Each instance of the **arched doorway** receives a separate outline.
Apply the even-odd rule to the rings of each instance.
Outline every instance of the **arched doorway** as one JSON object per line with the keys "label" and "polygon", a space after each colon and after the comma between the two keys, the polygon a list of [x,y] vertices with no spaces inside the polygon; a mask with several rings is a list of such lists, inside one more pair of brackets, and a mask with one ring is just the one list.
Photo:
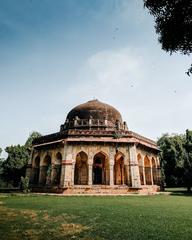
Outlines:
{"label": "arched doorway", "polygon": [[48,155],[46,155],[43,161],[42,174],[41,172],[42,176],[42,181],[41,179],[42,184],[50,185],[51,183],[51,174],[52,170],[51,163],[51,157]]}
{"label": "arched doorway", "polygon": [[88,183],[88,165],[87,160],[88,162],[88,157],[86,153],[82,151],[83,152],[78,153],[76,157],[75,169],[74,178],[74,184],[79,185],[87,185]]}
{"label": "arched doorway", "polygon": [[155,160],[152,156],[152,172],[153,182],[156,186],[157,182],[157,170]]}
{"label": "arched doorway", "polygon": [[114,172],[114,184],[117,185],[123,185],[125,182],[125,175],[124,162],[124,158],[122,153],[118,152],[115,156]]}
{"label": "arched doorway", "polygon": [[144,173],[143,175],[144,171],[143,161],[140,153],[139,155],[138,153],[137,157],[139,169],[140,179],[141,185],[144,185]]}
{"label": "arched doorway", "polygon": [[93,184],[109,184],[109,166],[106,155],[104,153],[100,152],[94,156],[93,163]]}
{"label": "arched doorway", "polygon": [[56,155],[56,159],[54,167],[53,182],[54,185],[58,185],[60,184],[61,172],[61,168],[62,156],[60,152],[59,151]]}
{"label": "arched doorway", "polygon": [[31,183],[35,184],[38,184],[39,180],[40,165],[40,158],[41,157],[37,156],[34,161],[33,172],[33,182]]}
{"label": "arched doorway", "polygon": [[151,172],[151,167],[149,158],[146,156],[145,155],[144,161],[145,173],[146,185],[152,185]]}

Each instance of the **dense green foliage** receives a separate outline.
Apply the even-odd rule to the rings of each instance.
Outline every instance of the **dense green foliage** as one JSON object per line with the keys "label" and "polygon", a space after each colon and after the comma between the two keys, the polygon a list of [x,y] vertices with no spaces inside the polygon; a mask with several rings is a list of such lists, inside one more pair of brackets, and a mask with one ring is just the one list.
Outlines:
{"label": "dense green foliage", "polygon": [[192,224],[192,209],[191,207],[192,201],[191,197],[183,196],[171,196],[167,195],[151,196],[130,196],[103,197],[99,196],[91,197],[84,197],[80,196],[76,197],[48,196],[33,195],[25,196],[13,196],[7,195],[7,197],[0,195],[1,206],[0,211],[0,232],[2,240],[15,239],[42,239],[67,240],[71,239],[94,240],[137,240],[154,239],[162,240],[166,239],[171,240],[187,240],[191,239],[192,233],[191,222]]}
{"label": "dense green foliage", "polygon": [[182,185],[183,183],[183,177],[184,169],[183,167],[184,163],[185,151],[183,146],[185,139],[183,135],[175,135],[169,136],[168,134],[164,134],[158,141],[158,146],[160,147],[161,153],[160,155],[161,159],[161,164],[164,171],[166,185],[169,186],[173,186]]}
{"label": "dense green foliage", "polygon": [[26,193],[30,192],[29,185],[29,178],[27,176],[23,177],[22,175],[21,180],[21,189],[22,189],[24,193]]}
{"label": "dense green foliage", "polygon": [[170,187],[171,186],[188,186],[188,190],[190,190],[192,182],[192,131],[187,130],[186,134],[180,135],[175,135],[177,134],[171,135],[165,134],[157,142],[159,147],[161,151],[160,156],[162,169],[163,169],[165,180],[166,185]]}
{"label": "dense green foliage", "polygon": [[12,183],[14,187],[18,186],[21,176],[24,176],[25,174],[27,162],[28,162],[30,155],[29,151],[27,150],[25,146],[17,145],[15,146],[6,147],[5,151],[6,151],[8,155],[7,159],[3,162],[3,179],[8,182]]}
{"label": "dense green foliage", "polygon": [[3,183],[1,179],[2,179],[3,168],[2,163],[3,163],[1,159],[2,159],[1,156],[2,150],[0,147],[0,188],[3,184]]}
{"label": "dense green foliage", "polygon": [[[190,0],[144,0],[144,5],[148,8],[150,13],[154,16],[156,25],[155,24],[156,31],[159,35],[159,42],[161,43],[163,50],[167,51],[171,53],[176,52],[180,52],[184,54],[188,54],[188,55],[192,53],[192,13],[191,15],[192,9],[192,1]],[[192,64],[187,73],[189,76],[192,71]]]}
{"label": "dense green foliage", "polygon": [[10,146],[6,147],[5,150],[6,151],[8,155],[7,159],[6,159],[0,163],[1,176],[1,180],[14,186],[14,187],[18,187],[22,176],[26,175],[25,174],[27,164],[30,158],[32,141],[37,137],[41,136],[40,134],[36,132],[32,132],[24,145],[20,145]]}
{"label": "dense green foliage", "polygon": [[187,186],[189,192],[191,190],[192,184],[192,131],[187,130],[186,133],[186,144],[185,142],[186,156],[184,162],[184,181],[186,186]]}
{"label": "dense green foliage", "polygon": [[42,136],[39,132],[33,131],[29,136],[25,144],[25,146],[31,148],[33,140],[37,138]]}

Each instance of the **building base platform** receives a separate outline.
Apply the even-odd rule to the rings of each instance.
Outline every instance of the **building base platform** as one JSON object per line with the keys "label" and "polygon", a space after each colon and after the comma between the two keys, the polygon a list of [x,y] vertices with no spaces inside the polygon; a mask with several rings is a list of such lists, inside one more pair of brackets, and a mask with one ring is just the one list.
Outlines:
{"label": "building base platform", "polygon": [[150,185],[142,186],[141,188],[137,188],[131,187],[124,185],[116,185],[112,186],[106,185],[94,185],[90,186],[86,185],[77,185],[68,187],[50,186],[32,186],[32,192],[43,193],[52,193],[68,195],[118,195],[135,194],[139,194],[150,195],[156,193],[160,191],[160,187],[156,185]]}

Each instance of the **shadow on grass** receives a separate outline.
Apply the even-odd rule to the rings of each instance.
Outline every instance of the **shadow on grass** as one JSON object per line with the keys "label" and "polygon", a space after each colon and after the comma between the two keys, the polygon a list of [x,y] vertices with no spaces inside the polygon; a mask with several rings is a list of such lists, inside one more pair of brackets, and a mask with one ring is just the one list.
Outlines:
{"label": "shadow on grass", "polygon": [[20,188],[0,188],[0,193],[21,193],[22,192]]}
{"label": "shadow on grass", "polygon": [[178,196],[183,196],[192,197],[192,191],[190,192],[186,191],[188,190],[184,188],[167,188],[166,187],[165,192],[169,192],[171,194],[169,195]]}

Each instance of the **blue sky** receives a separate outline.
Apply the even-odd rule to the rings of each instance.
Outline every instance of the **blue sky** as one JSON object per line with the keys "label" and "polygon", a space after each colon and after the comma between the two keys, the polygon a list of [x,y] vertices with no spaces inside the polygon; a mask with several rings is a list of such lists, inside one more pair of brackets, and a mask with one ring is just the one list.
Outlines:
{"label": "blue sky", "polygon": [[130,129],[150,138],[155,139],[165,132],[174,133],[180,133],[191,127],[192,117],[192,79],[186,76],[185,72],[190,63],[190,57],[175,54],[171,56],[162,50],[157,38],[154,28],[154,20],[143,7],[142,0],[50,0],[0,0],[0,126],[0,147],[5,147],[12,144],[23,144],[32,130],[47,134],[58,131],[60,126],[65,120],[66,115],[71,108],[90,99],[97,98],[118,108]]}

